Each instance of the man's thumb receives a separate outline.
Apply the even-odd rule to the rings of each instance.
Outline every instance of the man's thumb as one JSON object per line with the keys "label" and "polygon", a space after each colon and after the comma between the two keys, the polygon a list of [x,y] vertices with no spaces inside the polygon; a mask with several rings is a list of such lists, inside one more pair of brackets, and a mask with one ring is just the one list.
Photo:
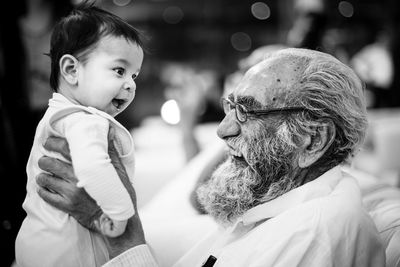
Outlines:
{"label": "man's thumb", "polygon": [[108,134],[108,139],[109,141],[113,141],[115,137],[115,131],[114,127],[112,127],[110,126]]}

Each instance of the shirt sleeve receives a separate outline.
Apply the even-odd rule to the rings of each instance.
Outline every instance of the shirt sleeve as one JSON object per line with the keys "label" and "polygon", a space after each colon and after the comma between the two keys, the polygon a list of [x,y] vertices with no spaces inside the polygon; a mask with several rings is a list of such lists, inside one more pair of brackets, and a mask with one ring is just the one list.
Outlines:
{"label": "shirt sleeve", "polygon": [[128,250],[107,262],[103,267],[129,267],[133,266],[138,267],[158,267],[157,263],[150,251],[147,245],[140,245],[135,247]]}
{"label": "shirt sleeve", "polygon": [[106,214],[115,220],[125,220],[131,217],[134,213],[134,208],[130,196],[120,180],[108,154],[108,140],[109,122],[107,119],[94,114],[89,114],[80,112],[71,114],[63,119],[63,129],[69,145],[71,158],[75,173],[78,179],[78,186],[84,188],[88,193],[97,203]]}

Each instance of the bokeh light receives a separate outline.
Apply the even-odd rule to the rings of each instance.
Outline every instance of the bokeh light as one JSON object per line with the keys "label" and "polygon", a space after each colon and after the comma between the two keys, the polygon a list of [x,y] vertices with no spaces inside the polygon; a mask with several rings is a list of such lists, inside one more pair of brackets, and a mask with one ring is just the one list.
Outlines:
{"label": "bokeh light", "polygon": [[162,15],[165,22],[169,23],[170,24],[176,24],[180,22],[183,18],[184,14],[181,8],[177,6],[168,6],[164,11]]}
{"label": "bokeh light", "polygon": [[350,2],[346,1],[341,1],[338,5],[338,9],[341,15],[348,18],[352,17],[354,13],[354,8],[352,4]]}
{"label": "bokeh light", "polygon": [[270,9],[268,5],[262,2],[257,2],[253,4],[252,3],[251,9],[252,15],[256,18],[260,20],[265,20],[269,18],[271,14],[271,13]]}
{"label": "bokeh light", "polygon": [[174,100],[168,100],[162,105],[161,110],[161,116],[163,120],[169,124],[170,124],[174,125],[179,123],[180,121],[180,110],[178,105],[176,101]]}
{"label": "bokeh light", "polygon": [[244,52],[250,50],[252,45],[252,41],[249,35],[243,32],[236,32],[231,36],[230,40],[233,47],[235,49],[239,51]]}

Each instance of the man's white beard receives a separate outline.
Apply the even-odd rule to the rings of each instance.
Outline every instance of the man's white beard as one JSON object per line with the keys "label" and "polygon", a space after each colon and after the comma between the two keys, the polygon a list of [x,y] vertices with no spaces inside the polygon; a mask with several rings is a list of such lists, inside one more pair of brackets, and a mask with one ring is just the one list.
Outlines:
{"label": "man's white beard", "polygon": [[[223,225],[227,226],[235,222],[236,219],[253,207],[271,200],[285,193],[298,186],[298,182],[294,179],[292,170],[293,162],[293,153],[296,148],[294,144],[286,141],[286,136],[277,134],[273,137],[262,135],[253,136],[251,140],[243,141],[235,139],[231,142],[232,146],[238,148],[244,153],[244,157],[247,161],[230,157],[215,170],[210,180],[200,187],[197,192],[199,201],[207,212]],[[262,128],[257,132],[264,132]]]}

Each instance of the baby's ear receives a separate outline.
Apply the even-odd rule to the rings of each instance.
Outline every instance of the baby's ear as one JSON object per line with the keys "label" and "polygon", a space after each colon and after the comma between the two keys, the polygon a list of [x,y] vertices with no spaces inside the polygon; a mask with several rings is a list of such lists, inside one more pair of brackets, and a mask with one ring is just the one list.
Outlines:
{"label": "baby's ear", "polygon": [[71,85],[77,85],[78,81],[78,67],[79,61],[73,56],[68,54],[64,54],[61,58],[59,62],[60,72],[61,75],[64,80]]}

